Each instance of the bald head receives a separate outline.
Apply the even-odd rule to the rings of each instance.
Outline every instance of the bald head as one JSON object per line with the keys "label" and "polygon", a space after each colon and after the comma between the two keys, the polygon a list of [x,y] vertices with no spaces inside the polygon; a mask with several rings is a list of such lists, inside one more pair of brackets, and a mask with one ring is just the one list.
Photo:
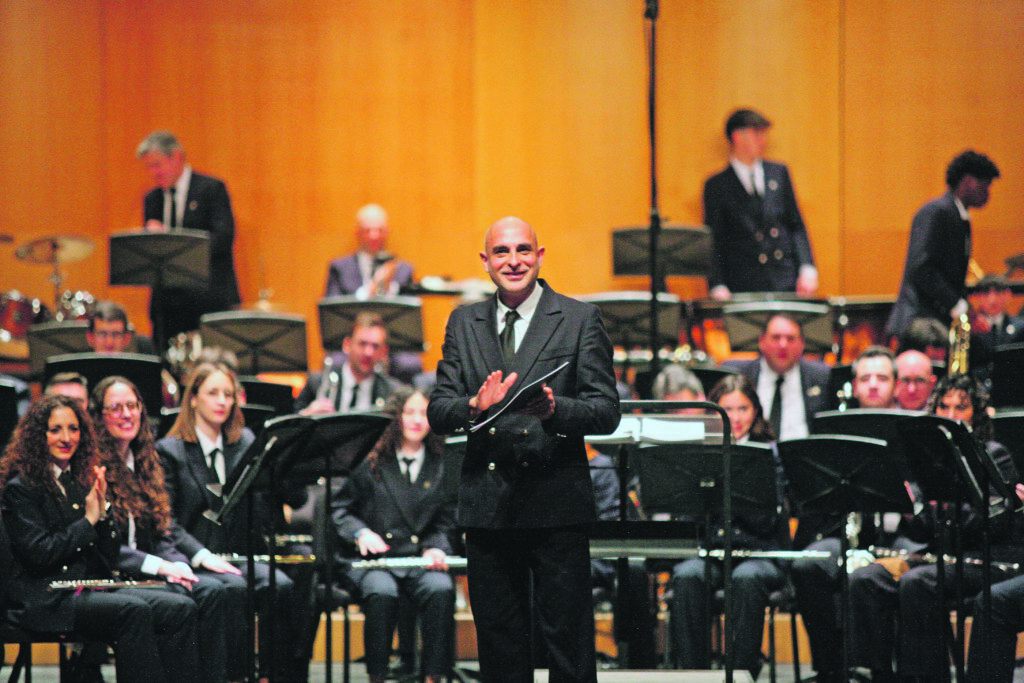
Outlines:
{"label": "bald head", "polygon": [[485,234],[484,249],[480,254],[481,259],[488,274],[497,287],[502,301],[514,309],[533,292],[539,273],[545,249],[538,246],[537,236],[532,226],[520,218],[509,216],[500,219],[491,225]]}
{"label": "bald head", "polygon": [[896,358],[897,381],[895,391],[896,400],[900,407],[907,410],[924,410],[936,382],[930,357],[917,350],[910,350],[902,353]]}
{"label": "bald head", "polygon": [[489,251],[495,235],[500,231],[508,229],[513,229],[519,231],[525,230],[530,236],[530,237],[535,248],[537,245],[537,236],[532,226],[522,219],[514,216],[506,216],[495,221],[488,229],[485,234],[484,247],[485,252]]}
{"label": "bald head", "polygon": [[356,233],[360,249],[374,256],[385,248],[389,229],[387,212],[380,206],[376,204],[369,204],[360,208],[356,215]]}

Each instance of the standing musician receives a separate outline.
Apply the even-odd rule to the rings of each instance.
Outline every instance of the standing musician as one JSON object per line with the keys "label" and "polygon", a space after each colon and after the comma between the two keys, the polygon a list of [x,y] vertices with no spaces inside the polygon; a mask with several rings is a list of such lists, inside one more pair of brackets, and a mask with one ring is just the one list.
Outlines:
{"label": "standing musician", "polygon": [[[245,426],[237,396],[241,390],[235,373],[223,364],[199,363],[187,379],[179,415],[167,436],[157,443],[165,474],[165,482],[175,522],[187,533],[179,547],[194,565],[201,564],[203,552],[245,554],[251,531],[243,513],[235,514],[220,526],[203,516],[207,510],[219,510],[222,501],[207,488],[208,484],[225,482],[256,437]],[[261,621],[260,635],[261,675],[283,680],[301,676],[306,667],[299,654],[294,633],[302,624],[292,613],[300,608],[299,601],[293,599],[293,582],[280,569],[275,572],[276,595],[270,596],[270,570],[265,564],[257,563],[254,568],[256,579],[255,588],[257,604],[262,607],[261,616],[273,620],[274,629]],[[232,681],[246,677],[244,653],[251,651],[252,643],[245,643],[244,628],[228,630],[228,676]],[[241,576],[231,573],[208,573],[227,586],[230,613],[240,619],[244,613],[247,567],[243,565]],[[277,518],[274,501],[257,495],[255,529],[263,530],[266,523]],[[294,508],[301,507],[306,493],[302,489],[300,498],[283,501]],[[274,660],[276,671],[269,671],[269,660]],[[275,641],[268,640],[271,629],[275,631]],[[256,552],[269,552],[264,546]]]}
{"label": "standing musician", "polygon": [[431,433],[426,414],[428,399],[420,392],[405,387],[390,397],[387,408],[394,418],[368,456],[334,494],[331,504],[333,522],[344,547],[355,547],[360,555],[386,558],[422,556],[427,566],[420,568],[381,568],[352,570],[348,576],[357,589],[365,619],[366,669],[372,683],[381,683],[387,676],[392,639],[399,616],[399,596],[407,596],[421,612],[424,661],[422,670],[429,683],[438,683],[450,672],[454,613],[454,587],[445,562],[452,549],[449,537],[454,525],[455,505],[445,481],[447,474],[442,458],[444,443],[441,437]]}
{"label": "standing musician", "polygon": [[[124,576],[135,578],[163,576],[198,604],[199,649],[205,678],[210,683],[221,683],[227,679],[225,630],[227,622],[228,600],[224,584],[205,574],[194,574],[189,558],[179,550],[179,545],[196,544],[173,520],[162,469],[148,421],[144,403],[136,386],[124,377],[112,376],[104,379],[93,389],[91,411],[108,483],[108,498],[111,503],[111,515],[121,531],[122,543],[117,565]],[[239,569],[207,552],[199,552],[200,561],[195,567],[216,573],[241,574]]]}
{"label": "standing musician", "polygon": [[[872,681],[896,681],[891,664],[897,647],[895,622],[898,615],[900,627],[898,631],[899,681],[940,681],[948,670],[948,655],[944,638],[948,617],[943,596],[937,595],[937,568],[935,564],[916,565],[897,577],[885,564],[875,563],[854,571],[850,578],[851,609],[851,664],[872,668]],[[967,374],[943,377],[937,384],[929,405],[929,412],[968,423],[975,437],[985,448],[1010,482],[1017,482],[1010,456],[1005,447],[992,440],[992,422],[988,412],[988,398],[978,382]],[[905,516],[898,527],[904,538],[897,539],[897,545],[925,548],[933,542],[937,531],[934,504],[925,502],[924,510],[912,518]],[[998,560],[1013,549],[1005,544],[1011,532],[1012,515],[1004,515],[991,528],[993,557]],[[974,594],[982,589],[982,572],[978,566],[964,566],[965,595]],[[977,517],[969,512],[960,535],[967,541],[978,538]],[[945,587],[952,594],[953,582],[947,582]]]}
{"label": "standing musician", "polygon": [[[611,433],[621,420],[610,346],[597,307],[558,294],[538,277],[544,253],[533,227],[517,217],[504,217],[489,226],[480,258],[498,291],[491,299],[456,309],[449,318],[437,380],[428,409],[431,427],[439,433],[469,432],[460,481],[458,522],[466,531],[470,599],[477,630],[481,671],[487,681],[531,681],[534,673],[531,655],[531,603],[536,606],[540,627],[550,658],[550,681],[596,681],[596,657],[587,525],[596,515],[584,435]],[[521,388],[564,365],[522,409],[499,415],[489,426],[471,432],[472,426],[492,415]]]}
{"label": "standing musician", "polygon": [[63,396],[48,396],[33,404],[22,418],[0,464],[3,522],[10,541],[15,567],[6,596],[15,623],[24,629],[49,633],[79,633],[114,645],[117,683],[174,683],[199,680],[196,604],[191,598],[164,590],[125,587],[102,590],[48,590],[51,581],[111,580],[122,540],[115,520],[106,515],[107,486],[88,415],[75,401]]}

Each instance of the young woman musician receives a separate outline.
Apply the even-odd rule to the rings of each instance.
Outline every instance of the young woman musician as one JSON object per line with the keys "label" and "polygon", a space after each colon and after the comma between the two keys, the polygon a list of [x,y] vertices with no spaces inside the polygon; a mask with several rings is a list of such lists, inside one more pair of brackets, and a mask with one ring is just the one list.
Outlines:
{"label": "young woman musician", "polygon": [[227,622],[225,586],[205,573],[194,574],[190,561],[196,557],[195,566],[213,572],[240,575],[241,571],[208,551],[186,556],[178,547],[193,544],[172,518],[162,469],[149,424],[144,403],[136,386],[124,377],[112,376],[104,379],[93,389],[90,409],[106,474],[110,512],[121,533],[122,545],[117,564],[123,575],[134,578],[164,576],[198,604],[199,647],[205,680],[211,683],[221,683],[226,680],[226,646],[224,633]]}
{"label": "young woman musician", "polygon": [[454,526],[455,503],[445,482],[447,476],[442,458],[443,439],[431,433],[426,417],[427,397],[419,391],[401,389],[388,398],[388,411],[395,417],[365,460],[339,490],[333,496],[331,507],[334,522],[344,546],[355,547],[362,556],[393,558],[423,556],[425,567],[354,569],[349,576],[358,589],[365,617],[366,668],[372,683],[381,683],[387,675],[391,644],[399,613],[399,595],[409,595],[422,616],[423,670],[428,682],[436,683],[449,674],[451,663],[451,639],[454,614],[454,587],[445,560],[452,551],[448,535]]}
{"label": "young woman musician", "polygon": [[[174,521],[189,534],[180,548],[192,559],[205,548],[214,553],[245,554],[251,533],[243,505],[219,526],[203,515],[208,510],[220,510],[221,499],[210,491],[208,484],[225,482],[256,437],[245,426],[238,399],[240,387],[235,373],[225,365],[203,362],[195,366],[186,379],[179,415],[167,436],[157,443]],[[290,681],[305,669],[293,644],[298,621],[293,612],[301,607],[292,597],[294,583],[281,570],[275,570],[275,599],[270,599],[270,570],[264,562],[254,566],[256,599],[261,608],[260,649],[260,675]],[[247,566],[243,565],[241,574],[207,573],[227,588],[229,621],[240,624],[245,618]],[[230,680],[246,679],[247,654],[252,651],[252,644],[246,642],[245,628],[228,628],[228,676]],[[259,495],[256,505],[256,524],[262,539],[265,522],[274,514],[272,497]],[[304,501],[303,489],[302,498],[283,501],[294,507],[300,507]],[[261,554],[269,551],[264,545],[256,551]]]}
{"label": "young woman musician", "polygon": [[116,675],[119,683],[134,683],[194,681],[198,679],[196,605],[190,598],[160,589],[122,587],[99,590],[48,590],[52,581],[110,580],[116,576],[113,571],[122,540],[116,522],[106,512],[107,486],[88,416],[74,400],[63,396],[47,396],[31,406],[19,424],[0,464],[3,521],[16,565],[7,596],[18,624],[27,629],[51,633],[74,632],[112,644],[116,654]]}

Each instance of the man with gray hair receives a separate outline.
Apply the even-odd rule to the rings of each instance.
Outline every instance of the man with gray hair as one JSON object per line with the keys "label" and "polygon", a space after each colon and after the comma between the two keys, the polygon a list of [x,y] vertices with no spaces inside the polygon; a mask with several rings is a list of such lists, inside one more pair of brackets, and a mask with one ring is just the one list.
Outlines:
{"label": "man with gray hair", "polygon": [[144,228],[149,231],[164,231],[178,227],[207,232],[210,236],[210,270],[207,284],[194,287],[164,287],[161,300],[151,300],[150,315],[155,330],[162,330],[162,338],[154,339],[159,346],[180,332],[198,329],[201,314],[229,310],[241,302],[233,262],[234,221],[230,200],[225,184],[220,180],[193,171],[177,138],[168,131],[155,131],[139,144],[136,153],[156,186],[144,198]]}

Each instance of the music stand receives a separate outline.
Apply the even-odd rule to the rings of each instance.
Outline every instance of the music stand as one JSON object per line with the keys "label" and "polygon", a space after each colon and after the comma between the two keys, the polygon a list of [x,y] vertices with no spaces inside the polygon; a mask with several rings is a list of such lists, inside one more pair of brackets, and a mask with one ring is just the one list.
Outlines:
{"label": "music stand", "polygon": [[[661,225],[658,243],[661,276],[673,275],[684,276],[705,276],[710,272],[713,249],[711,231],[704,226]],[[646,226],[615,229],[612,234],[613,259],[613,276],[650,276],[650,228]]]}
{"label": "music stand", "polygon": [[[578,296],[580,300],[594,304],[600,309],[606,332],[614,345],[622,346],[628,349],[638,345],[648,347],[651,337],[651,292],[633,291],[618,291]],[[677,347],[679,340],[681,303],[679,297],[668,293],[658,293],[658,313],[659,347],[665,345]]]}
{"label": "music stand", "polygon": [[29,369],[30,377],[37,378],[42,376],[48,358],[57,355],[88,352],[92,350],[87,341],[88,322],[80,320],[41,323],[30,327],[27,336],[29,351]]}
{"label": "music stand", "polygon": [[1008,448],[1012,455],[1014,463],[1018,473],[1024,472],[1024,410],[1007,410],[998,412],[992,417],[992,422],[996,440]]}
{"label": "music stand", "polygon": [[106,377],[120,375],[132,381],[137,387],[148,414],[155,417],[160,415],[163,404],[163,388],[161,372],[162,366],[159,357],[128,353],[103,354],[91,352],[58,355],[50,357],[46,362],[44,369],[44,386],[54,375],[65,372],[77,372],[86,378],[90,390]]}
{"label": "music stand", "polygon": [[421,303],[418,297],[400,296],[359,298],[348,294],[322,298],[318,304],[320,330],[323,349],[342,349],[344,338],[350,335],[357,316],[363,312],[371,312],[380,315],[388,332],[388,345],[391,352],[403,351],[422,352],[424,348]]}
{"label": "music stand", "polygon": [[[904,480],[884,441],[863,437],[832,435],[779,441],[778,450],[793,496],[804,512],[844,516],[850,512],[912,512],[913,507],[904,485]],[[840,533],[840,565],[842,604],[842,671],[849,672],[846,635],[849,631],[849,586],[846,560],[849,544],[845,533]]]}
{"label": "music stand", "polygon": [[129,232],[110,235],[110,246],[109,281],[111,285],[138,285],[151,287],[151,300],[155,303],[154,316],[154,342],[157,350],[166,349],[164,310],[163,288],[206,289],[210,278],[210,234],[204,231],[185,229],[175,229],[165,232]]}
{"label": "music stand", "polygon": [[723,306],[723,315],[727,333],[732,351],[758,351],[758,341],[768,322],[774,315],[785,314],[795,320],[801,328],[807,352],[822,354],[832,351],[834,339],[833,315],[827,302],[815,301],[767,300],[729,303]]}
{"label": "music stand", "polygon": [[904,480],[910,479],[903,439],[897,424],[906,419],[921,416],[922,412],[897,409],[882,409],[856,408],[852,409],[819,412],[813,416],[810,432],[816,435],[846,435],[884,440],[900,471]]}
{"label": "music stand", "polygon": [[255,374],[272,371],[303,372],[307,370],[306,344],[306,322],[304,316],[257,311],[229,311],[205,314],[200,317],[200,334],[204,346],[219,346],[235,353],[238,359],[238,373],[243,374]]}
{"label": "music stand", "polygon": [[286,415],[294,413],[294,399],[291,385],[286,384],[264,381],[252,376],[241,376],[239,381],[243,388],[247,402],[268,406],[274,409],[278,416]]}
{"label": "music stand", "polygon": [[14,384],[6,380],[0,380],[0,444],[7,444],[19,420],[17,408],[18,402],[17,390]]}
{"label": "music stand", "polygon": [[993,360],[991,397],[993,406],[998,408],[1007,407],[1024,407],[1024,343],[996,346]]}

